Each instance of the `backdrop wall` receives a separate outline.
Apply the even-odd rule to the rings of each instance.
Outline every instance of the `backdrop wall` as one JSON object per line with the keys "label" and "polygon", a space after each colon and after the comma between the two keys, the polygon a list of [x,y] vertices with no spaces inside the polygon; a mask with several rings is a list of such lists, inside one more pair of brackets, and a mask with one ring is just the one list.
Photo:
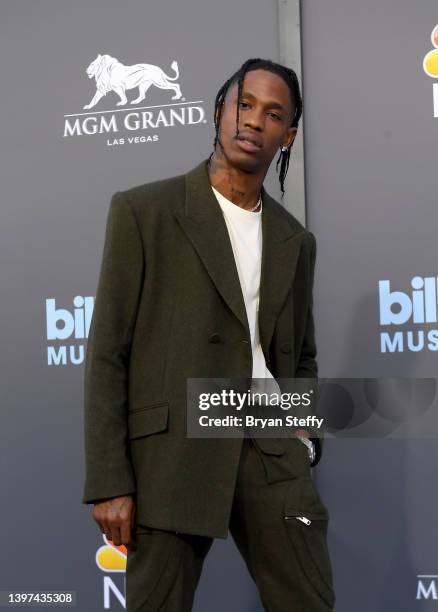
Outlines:
{"label": "backdrop wall", "polygon": [[[82,414],[83,358],[102,251],[106,216],[112,193],[135,185],[187,171],[210,153],[214,136],[212,117],[215,93],[230,74],[248,57],[280,58],[277,1],[203,2],[199,0],[149,2],[102,0],[68,2],[15,0],[0,8],[0,59],[3,89],[0,114],[2,206],[0,210],[3,338],[2,387],[4,414],[0,435],[3,527],[6,544],[0,589],[74,590],[80,611],[123,608],[124,557],[105,543],[87,508],[80,503],[84,478]],[[420,325],[409,320],[389,329],[402,332],[403,350],[382,352],[378,281],[389,280],[391,289],[412,295],[411,279],[416,276],[436,278],[434,230],[437,225],[435,151],[438,108],[437,73],[425,74],[422,58],[435,48],[430,35],[438,21],[435,5],[429,0],[415,6],[406,1],[308,0],[302,8],[304,131],[307,224],[319,240],[314,303],[321,376],[435,376],[435,349],[408,350],[407,333],[434,330],[434,324]],[[322,464],[313,472],[331,515],[329,534],[339,612],[434,610],[438,603],[435,519],[438,499],[433,486],[437,454],[435,440],[327,440]],[[263,610],[247,572],[230,539],[216,542],[207,560],[195,604],[196,612]],[[113,58],[128,66],[141,62],[156,65],[170,77],[167,90],[151,87],[138,102],[138,89],[126,91],[126,105],[114,91],[97,100],[95,78],[88,78]],[[276,199],[281,193],[273,165],[264,184]],[[285,205],[295,211],[293,197]]]}
{"label": "backdrop wall", "polygon": [[[424,0],[415,6],[405,0],[364,2],[344,0],[305,0],[302,15],[303,78],[306,101],[305,143],[307,223],[318,239],[317,269],[315,275],[315,311],[321,377],[437,377],[437,346],[428,347],[427,334],[437,329],[436,315],[429,324],[414,323],[412,315],[399,324],[382,325],[379,318],[385,302],[379,298],[379,281],[389,280],[390,291],[403,292],[412,301],[412,278],[437,278],[435,232],[438,225],[436,155],[438,120],[434,112],[434,85],[438,79],[436,46],[430,36],[438,22],[437,4]],[[436,578],[438,572],[436,520],[438,501],[436,490],[437,440],[413,438],[361,440],[327,440],[324,459],[316,472],[319,488],[332,514],[329,542],[333,558],[339,611],[408,612],[438,609]],[[391,351],[382,352],[381,341],[385,333],[400,340]],[[428,66],[436,66],[434,79],[423,71],[423,58],[435,49]],[[408,342],[410,332],[420,350],[409,350]],[[424,347],[419,341],[424,332]]]}

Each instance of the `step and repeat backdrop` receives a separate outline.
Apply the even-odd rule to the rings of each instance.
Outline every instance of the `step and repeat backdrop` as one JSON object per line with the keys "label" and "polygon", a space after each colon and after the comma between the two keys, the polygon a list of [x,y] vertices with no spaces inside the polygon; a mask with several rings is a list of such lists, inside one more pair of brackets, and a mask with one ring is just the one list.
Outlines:
{"label": "step and repeat backdrop", "polygon": [[[84,480],[83,431],[83,366],[103,246],[106,219],[112,194],[142,183],[186,172],[211,153],[214,137],[213,112],[216,93],[229,76],[249,57],[279,58],[277,1],[256,0],[209,2],[198,0],[147,2],[140,0],[77,0],[73,2],[16,0],[2,3],[0,10],[0,59],[2,83],[0,166],[2,193],[0,213],[2,278],[1,307],[3,349],[2,372],[3,420],[0,429],[2,519],[6,544],[1,565],[0,590],[75,591],[77,608],[83,612],[124,609],[126,550],[108,544],[91,515],[91,506],[81,505]],[[214,542],[196,600],[197,611],[262,610],[255,588],[231,538]],[[275,198],[280,194],[276,173],[271,173],[266,188]],[[136,64],[148,64],[142,81],[133,87]],[[123,82],[111,75],[122,71],[128,76]],[[142,86],[152,74],[152,86]]]}
{"label": "step and repeat backdrop", "polygon": [[[0,590],[73,591],[80,612],[124,609],[126,550],[106,541],[91,517],[91,507],[81,504],[84,475],[83,438],[83,366],[103,245],[106,218],[112,193],[189,170],[212,152],[214,97],[225,80],[250,56],[280,60],[277,2],[260,0],[160,2],[83,0],[73,2],[16,0],[0,8],[0,61],[2,81],[0,168],[2,196],[0,215],[3,420],[0,428],[3,552]],[[436,232],[438,226],[436,152],[438,121],[438,9],[431,0],[414,5],[406,1],[308,0],[302,4],[304,134],[307,224],[318,239],[318,254],[315,284],[315,315],[321,377],[435,377],[438,342]],[[313,474],[330,512],[329,540],[339,612],[369,612],[438,610],[438,563],[436,523],[438,500],[436,489],[437,440],[432,431],[430,438],[327,439],[323,459]],[[257,592],[230,538],[216,541],[206,562],[194,608],[196,612],[262,611]],[[111,75],[115,64],[128,72],[135,64],[147,64],[156,79],[151,87],[130,87]],[[273,165],[264,186],[279,200],[279,184]]]}
{"label": "step and repeat backdrop", "polygon": [[[307,0],[303,3],[302,30],[304,92],[306,96],[305,138],[307,223],[318,239],[317,268],[315,278],[315,311],[321,377],[437,377],[437,258],[436,233],[438,226],[436,149],[438,144],[438,5],[434,2],[423,0],[415,5],[404,0],[328,1]],[[416,435],[412,424],[412,434],[395,439],[388,437],[335,439],[326,441],[324,460],[315,472],[320,490],[332,514],[329,545],[332,552],[337,590],[337,610],[344,612],[411,612],[438,610],[438,535],[435,525],[438,508],[438,495],[435,484],[438,455],[436,431],[429,431],[429,437]],[[394,421],[404,406],[392,405]]]}

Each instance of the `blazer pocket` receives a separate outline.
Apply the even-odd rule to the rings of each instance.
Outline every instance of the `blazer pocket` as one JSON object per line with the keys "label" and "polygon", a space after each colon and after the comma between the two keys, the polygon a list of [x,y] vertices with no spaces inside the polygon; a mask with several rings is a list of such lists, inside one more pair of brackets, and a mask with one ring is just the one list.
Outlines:
{"label": "blazer pocket", "polygon": [[165,430],[167,428],[168,424],[169,403],[167,401],[145,406],[142,408],[137,408],[133,411],[128,413],[128,426],[129,438],[130,440],[135,439]]}

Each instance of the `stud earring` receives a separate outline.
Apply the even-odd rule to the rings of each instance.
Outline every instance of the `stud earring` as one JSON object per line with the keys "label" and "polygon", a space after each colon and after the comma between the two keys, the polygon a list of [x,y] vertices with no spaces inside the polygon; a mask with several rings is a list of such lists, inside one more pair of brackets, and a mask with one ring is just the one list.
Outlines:
{"label": "stud earring", "polygon": [[286,152],[287,151],[287,147],[283,146],[281,149],[282,152]]}

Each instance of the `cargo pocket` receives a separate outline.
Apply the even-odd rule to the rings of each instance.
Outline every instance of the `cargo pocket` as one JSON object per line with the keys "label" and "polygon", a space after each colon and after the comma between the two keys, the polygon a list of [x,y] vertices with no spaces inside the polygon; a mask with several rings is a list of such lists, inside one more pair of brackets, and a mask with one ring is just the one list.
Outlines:
{"label": "cargo pocket", "polygon": [[169,405],[168,401],[161,402],[134,409],[128,413],[128,425],[129,439],[132,440],[165,430],[168,425],[168,419]]}
{"label": "cargo pocket", "polygon": [[267,483],[274,483],[290,479],[294,477],[290,462],[286,454],[284,445],[282,440],[278,438],[255,438],[250,435],[250,439],[259,456],[265,472]]}
{"label": "cargo pocket", "polygon": [[324,601],[332,608],[335,601],[333,586],[332,568],[327,543],[327,532],[329,517],[328,512],[319,495],[312,478],[303,476],[291,481],[286,490],[283,516],[286,529],[298,562],[303,572]]}
{"label": "cargo pocket", "polygon": [[306,475],[310,473],[310,466],[308,458],[307,448],[298,439],[278,438],[256,438],[250,437],[251,440],[260,458],[264,468],[266,476],[266,481],[270,484],[296,478],[301,475]]}

